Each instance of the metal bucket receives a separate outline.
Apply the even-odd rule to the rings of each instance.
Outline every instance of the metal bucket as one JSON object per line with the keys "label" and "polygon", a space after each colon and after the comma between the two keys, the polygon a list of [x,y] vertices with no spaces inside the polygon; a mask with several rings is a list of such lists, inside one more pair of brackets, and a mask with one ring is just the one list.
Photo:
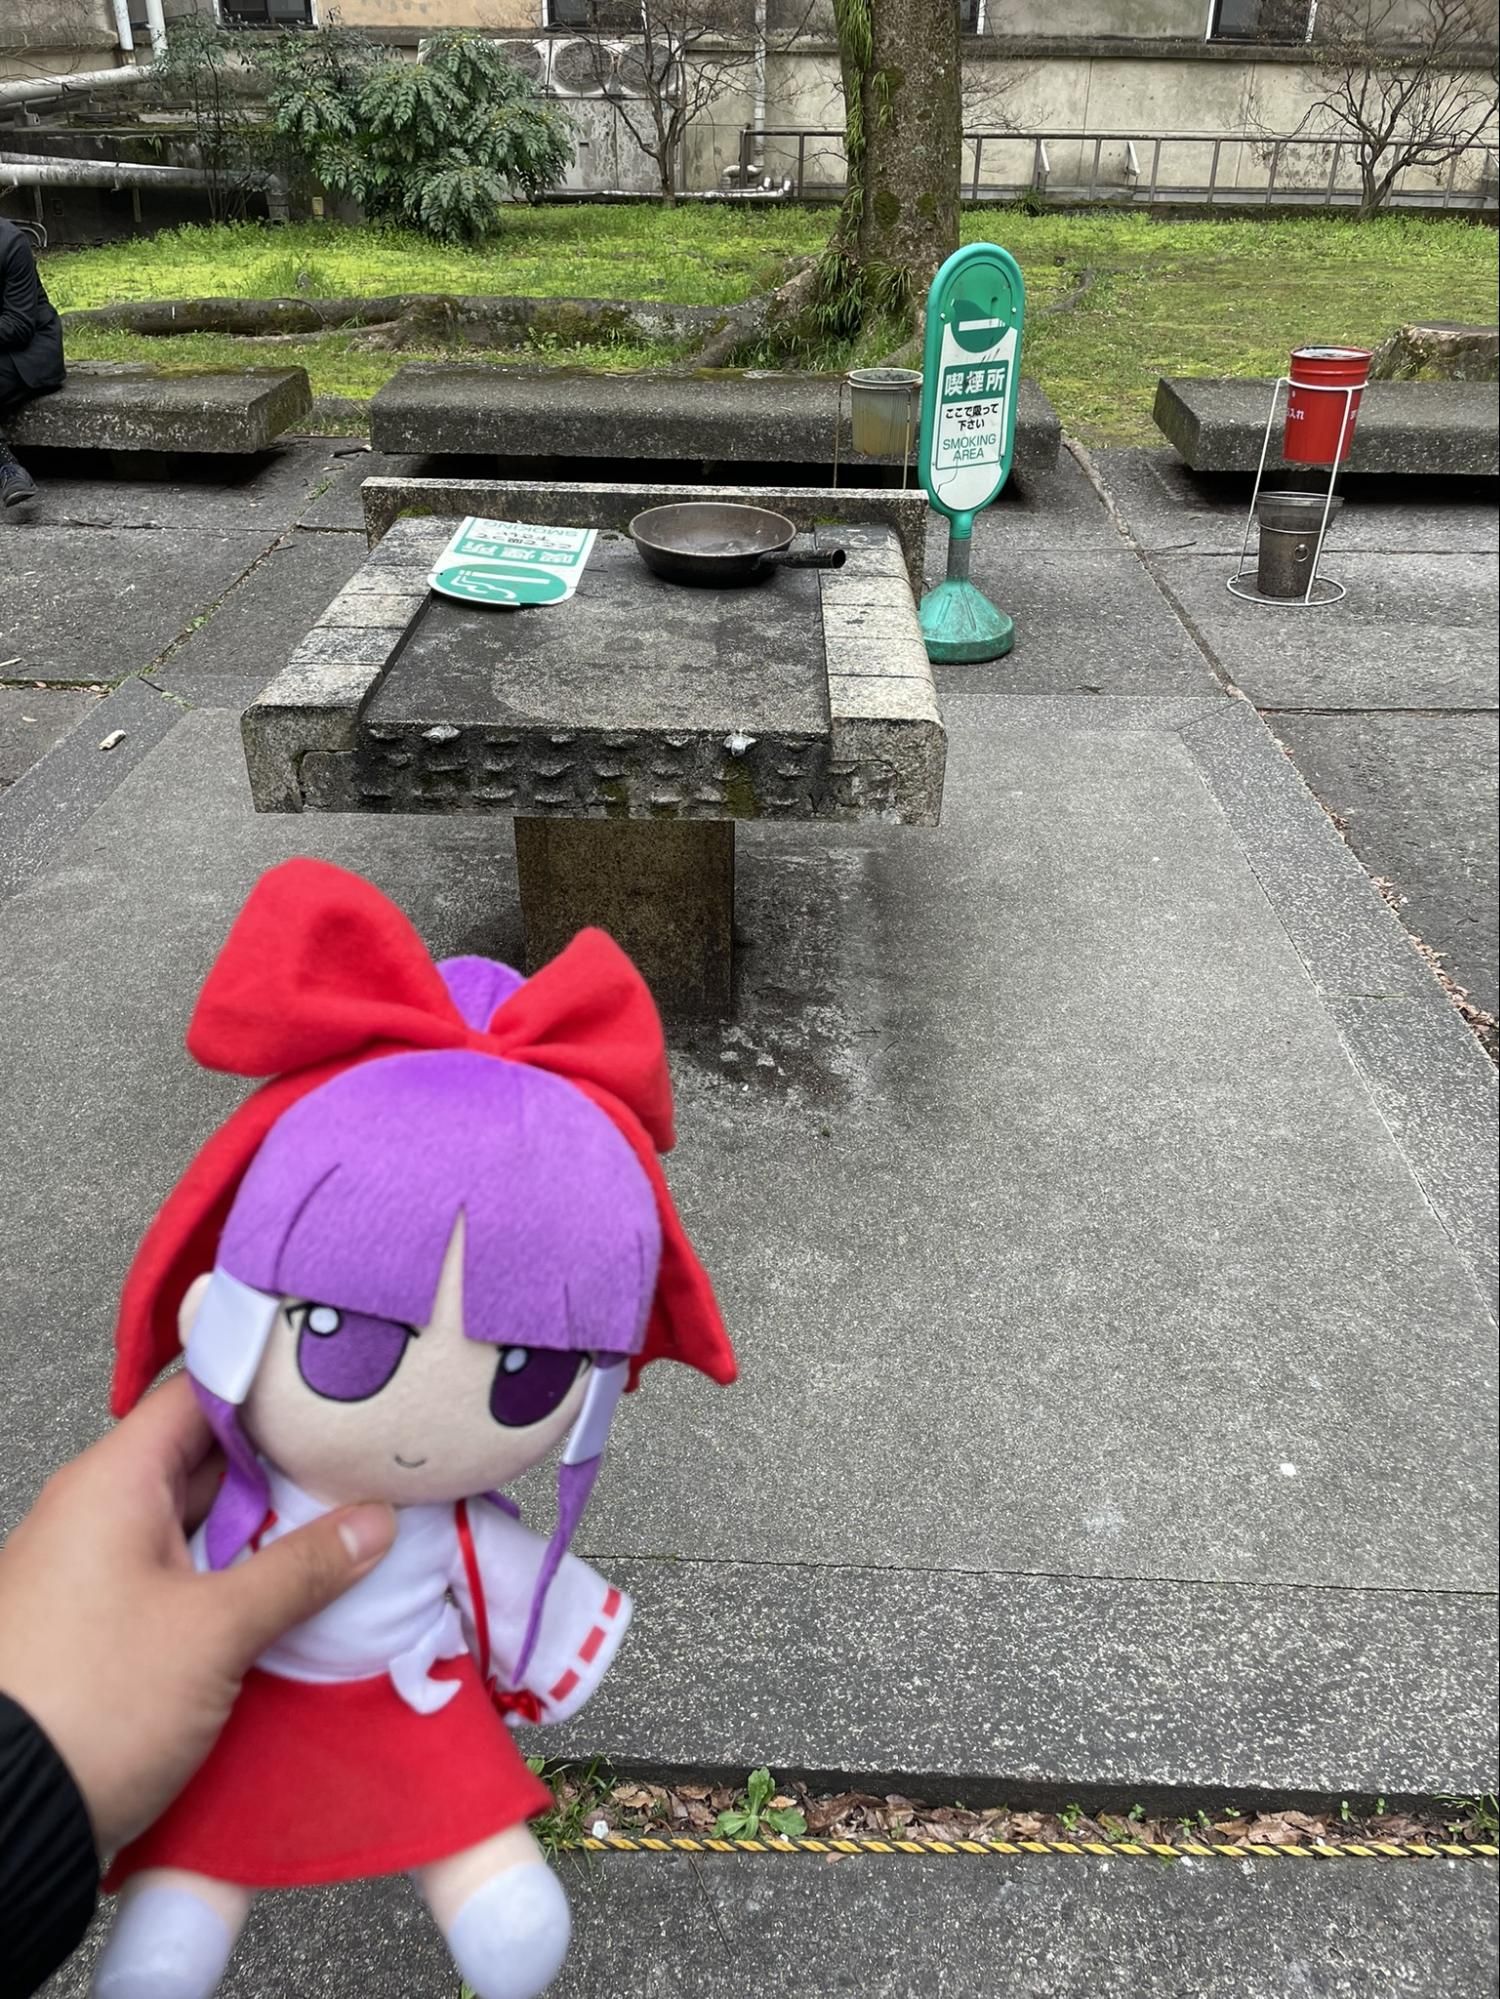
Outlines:
{"label": "metal bucket", "polygon": [[881,367],[853,370],[848,377],[851,395],[851,426],[853,450],[861,455],[904,458],[916,440],[919,421],[919,406],[923,377],[919,371]]}
{"label": "metal bucket", "polygon": [[1291,355],[1283,452],[1286,462],[1328,466],[1347,459],[1372,358],[1371,349],[1346,347],[1302,347]]}
{"label": "metal bucket", "polygon": [[[1288,600],[1306,598],[1316,556],[1325,507],[1329,505],[1327,494],[1286,491],[1262,491],[1255,502],[1259,531],[1257,589],[1263,597]],[[1329,507],[1329,523],[1343,502],[1336,496]]]}

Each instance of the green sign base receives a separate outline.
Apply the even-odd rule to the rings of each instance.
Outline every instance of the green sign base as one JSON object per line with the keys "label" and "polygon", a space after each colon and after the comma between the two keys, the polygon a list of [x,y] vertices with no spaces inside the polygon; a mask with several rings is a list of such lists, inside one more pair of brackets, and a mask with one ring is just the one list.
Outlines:
{"label": "green sign base", "polygon": [[925,595],[918,611],[929,660],[935,662],[980,663],[1001,659],[1013,649],[1015,628],[1010,616],[996,608],[972,582],[949,578]]}

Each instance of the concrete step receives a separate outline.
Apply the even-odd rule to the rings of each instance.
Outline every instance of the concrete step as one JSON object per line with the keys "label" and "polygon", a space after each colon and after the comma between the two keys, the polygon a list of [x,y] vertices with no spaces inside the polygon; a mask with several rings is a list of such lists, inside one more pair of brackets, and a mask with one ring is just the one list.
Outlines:
{"label": "concrete step", "polygon": [[[1495,386],[1483,382],[1373,382],[1364,393],[1347,470],[1396,476],[1495,476],[1500,469],[1500,439],[1497,435]],[[1271,378],[1163,378],[1159,380],[1153,414],[1155,423],[1193,470],[1254,472],[1259,462],[1273,387]],[[1281,426],[1278,418],[1267,467],[1280,467]]]}
{"label": "concrete step", "polygon": [[175,453],[246,454],[260,452],[310,413],[312,400],[308,375],[301,367],[228,369],[189,372],[146,364],[86,363],[70,366],[64,388],[24,405],[10,423],[10,435],[18,448]]}

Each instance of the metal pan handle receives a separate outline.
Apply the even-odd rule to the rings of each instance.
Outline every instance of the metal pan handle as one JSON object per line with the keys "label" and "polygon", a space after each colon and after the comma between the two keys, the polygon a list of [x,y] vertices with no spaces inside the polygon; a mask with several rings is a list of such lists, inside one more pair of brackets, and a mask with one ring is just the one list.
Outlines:
{"label": "metal pan handle", "polygon": [[761,558],[765,565],[785,568],[808,569],[836,569],[845,565],[848,553],[841,547],[834,548],[803,551],[787,551],[770,553]]}

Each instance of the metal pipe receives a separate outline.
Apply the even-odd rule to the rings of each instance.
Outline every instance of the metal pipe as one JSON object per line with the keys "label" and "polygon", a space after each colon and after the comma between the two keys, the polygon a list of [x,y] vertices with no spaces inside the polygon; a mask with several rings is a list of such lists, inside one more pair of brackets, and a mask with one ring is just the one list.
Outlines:
{"label": "metal pipe", "polygon": [[754,31],[755,39],[753,121],[756,132],[761,132],[765,126],[767,107],[767,50],[768,28],[767,12],[768,0],[755,0]]}
{"label": "metal pipe", "polygon": [[118,44],[123,52],[132,53],[135,47],[132,29],[130,25],[128,0],[113,0],[113,7]]}
{"label": "metal pipe", "polygon": [[[202,188],[209,186],[211,177],[201,169],[161,166],[111,160],[72,160],[0,151],[0,183],[15,186],[87,186],[113,189],[133,187],[172,186]],[[245,177],[248,183],[268,192],[279,186],[275,176],[261,171]]]}
{"label": "metal pipe", "polygon": [[73,94],[84,94],[107,88],[141,84],[151,79],[153,72],[150,66],[123,65],[111,69],[23,80],[9,79],[0,82],[0,106],[30,102],[40,102]]}
{"label": "metal pipe", "polygon": [[167,47],[167,29],[162,0],[145,0],[148,26],[154,60],[159,60],[165,55]]}

